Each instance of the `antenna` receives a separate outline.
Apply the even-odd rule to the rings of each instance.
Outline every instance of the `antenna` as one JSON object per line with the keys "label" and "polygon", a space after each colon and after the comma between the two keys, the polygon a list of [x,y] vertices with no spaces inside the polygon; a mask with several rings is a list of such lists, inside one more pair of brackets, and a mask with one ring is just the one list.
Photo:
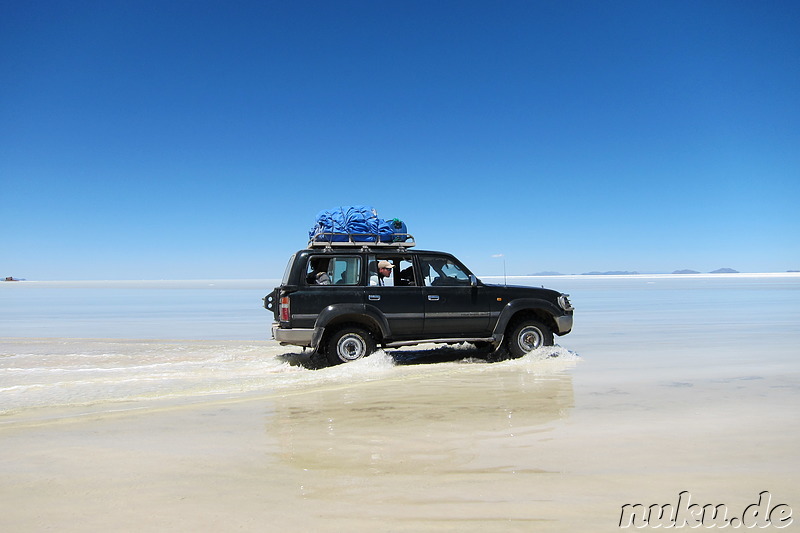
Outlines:
{"label": "antenna", "polygon": [[506,265],[505,255],[501,253],[496,254],[492,255],[492,258],[502,258],[503,260],[503,269],[504,285],[507,286]]}

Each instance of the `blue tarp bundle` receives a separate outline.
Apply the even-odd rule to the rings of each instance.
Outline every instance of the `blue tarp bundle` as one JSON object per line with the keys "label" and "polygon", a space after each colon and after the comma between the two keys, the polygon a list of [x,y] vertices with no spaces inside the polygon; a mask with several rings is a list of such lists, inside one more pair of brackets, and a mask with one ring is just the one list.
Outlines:
{"label": "blue tarp bundle", "polygon": [[344,242],[350,240],[361,242],[374,242],[378,239],[382,242],[398,242],[407,240],[406,225],[397,219],[387,221],[378,217],[375,209],[371,206],[358,205],[335,208],[321,211],[316,217],[316,222],[309,233],[310,239],[315,241],[334,242]]}

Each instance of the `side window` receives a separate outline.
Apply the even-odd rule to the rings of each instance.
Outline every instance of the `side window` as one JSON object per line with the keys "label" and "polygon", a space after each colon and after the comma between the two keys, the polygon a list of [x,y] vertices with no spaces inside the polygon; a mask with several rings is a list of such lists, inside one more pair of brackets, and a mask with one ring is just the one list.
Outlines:
{"label": "side window", "polygon": [[314,256],[309,259],[307,270],[306,281],[307,285],[356,285],[360,284],[361,269],[361,261],[360,257],[354,256],[327,256]]}
{"label": "side window", "polygon": [[449,259],[444,257],[429,256],[421,257],[421,268],[425,286],[453,286],[466,285],[470,284],[470,279],[468,274],[458,265]]}
{"label": "side window", "polygon": [[328,272],[331,257],[313,256],[309,258],[307,269],[306,282],[309,285],[329,285],[331,281]]}
{"label": "side window", "polygon": [[331,278],[335,285],[359,285],[361,274],[361,257],[337,257],[332,260]]}
{"label": "side window", "polygon": [[395,255],[389,256],[371,255],[368,262],[369,280],[369,285],[374,286],[412,286],[417,285],[414,273],[413,260],[411,256],[399,256]]}
{"label": "side window", "polygon": [[396,286],[412,286],[417,285],[415,278],[412,257],[403,257],[397,262],[396,271]]}

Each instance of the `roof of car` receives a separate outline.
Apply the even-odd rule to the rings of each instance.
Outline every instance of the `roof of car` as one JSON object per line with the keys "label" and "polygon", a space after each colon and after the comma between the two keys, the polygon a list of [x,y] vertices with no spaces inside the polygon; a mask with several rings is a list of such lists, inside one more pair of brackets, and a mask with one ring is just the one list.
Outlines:
{"label": "roof of car", "polygon": [[330,248],[322,247],[307,248],[299,251],[301,252],[318,253],[320,252],[325,253],[398,253],[423,254],[437,254],[452,255],[451,253],[438,250],[429,250],[407,249],[399,247],[380,247],[364,246],[360,248],[352,247],[343,248],[339,247]]}
{"label": "roof of car", "polygon": [[308,248],[323,248],[327,249],[336,248],[356,248],[360,249],[365,247],[385,249],[390,248],[405,249],[413,247],[417,244],[412,234],[394,234],[390,236],[392,240],[388,242],[381,241],[382,236],[378,234],[325,233],[321,233],[314,236],[308,243]]}

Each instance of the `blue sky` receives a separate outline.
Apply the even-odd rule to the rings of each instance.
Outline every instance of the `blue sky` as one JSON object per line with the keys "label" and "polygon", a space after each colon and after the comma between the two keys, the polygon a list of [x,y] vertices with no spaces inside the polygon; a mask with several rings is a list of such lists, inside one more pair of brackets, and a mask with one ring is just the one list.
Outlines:
{"label": "blue sky", "polygon": [[382,217],[405,219],[420,248],[453,251],[480,275],[502,274],[501,253],[509,274],[619,270],[663,272],[686,268],[707,272],[723,266],[753,273],[800,269],[800,5],[791,1],[504,1],[281,2],[205,1],[0,1],[0,225],[0,275],[37,279],[167,279],[280,277],[290,253],[303,247],[317,211],[338,205],[373,204]]}

